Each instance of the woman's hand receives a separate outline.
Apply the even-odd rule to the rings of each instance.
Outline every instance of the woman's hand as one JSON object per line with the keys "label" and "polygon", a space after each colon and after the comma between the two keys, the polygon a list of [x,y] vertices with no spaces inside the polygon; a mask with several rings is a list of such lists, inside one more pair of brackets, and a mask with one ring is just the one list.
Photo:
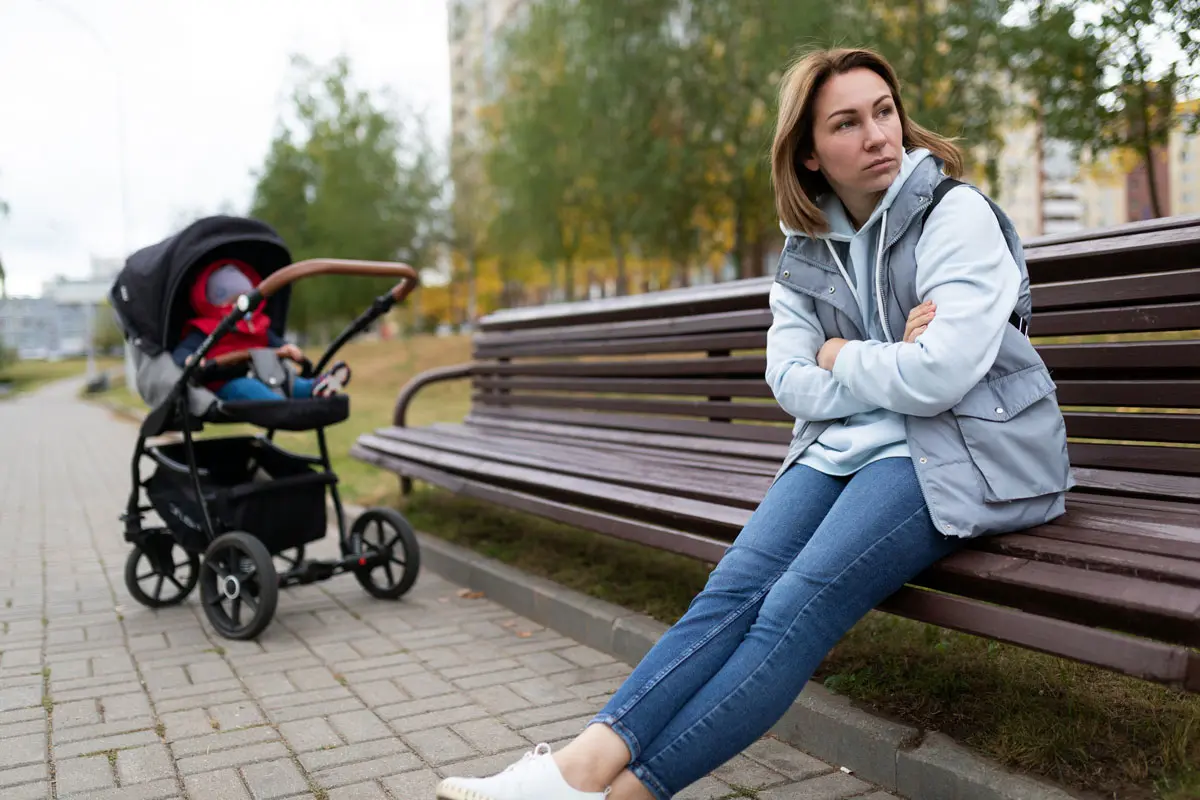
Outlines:
{"label": "woman's hand", "polygon": [[904,334],[903,341],[910,344],[927,329],[928,325],[935,317],[936,305],[928,300],[913,308],[908,317]]}
{"label": "woman's hand", "polygon": [[838,355],[843,347],[847,344],[847,340],[840,338],[833,338],[826,341],[821,347],[817,355],[817,362],[820,367],[827,370],[832,371]]}

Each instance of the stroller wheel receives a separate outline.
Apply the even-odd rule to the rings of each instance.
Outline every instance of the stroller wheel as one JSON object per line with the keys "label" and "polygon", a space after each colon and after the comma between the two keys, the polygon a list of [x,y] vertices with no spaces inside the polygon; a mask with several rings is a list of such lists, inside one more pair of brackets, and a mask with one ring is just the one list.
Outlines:
{"label": "stroller wheel", "polygon": [[252,535],[240,532],[231,532],[222,535],[212,542],[206,551],[200,573],[200,592],[205,613],[213,627],[224,637],[238,640],[253,639],[267,627],[275,612],[278,596],[278,580],[272,557],[263,543]]}
{"label": "stroller wheel", "polygon": [[200,560],[197,554],[187,552],[167,533],[148,534],[141,545],[135,545],[127,558],[124,575],[127,589],[132,597],[146,607],[157,608],[180,604],[196,585],[200,570]]}
{"label": "stroller wheel", "polygon": [[400,513],[390,508],[371,508],[363,512],[354,522],[349,537],[350,552],[358,555],[383,554],[388,558],[384,563],[369,569],[357,569],[353,572],[360,584],[372,596],[382,599],[397,599],[410,590],[417,578],[420,566],[419,545],[412,527]]}

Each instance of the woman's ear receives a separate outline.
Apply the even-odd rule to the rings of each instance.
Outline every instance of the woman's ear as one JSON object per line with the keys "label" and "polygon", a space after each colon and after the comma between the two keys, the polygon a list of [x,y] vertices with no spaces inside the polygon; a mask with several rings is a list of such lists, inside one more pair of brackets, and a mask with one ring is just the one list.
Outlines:
{"label": "woman's ear", "polygon": [[818,172],[820,169],[820,163],[818,158],[813,154],[803,159],[801,163],[809,170],[813,172]]}

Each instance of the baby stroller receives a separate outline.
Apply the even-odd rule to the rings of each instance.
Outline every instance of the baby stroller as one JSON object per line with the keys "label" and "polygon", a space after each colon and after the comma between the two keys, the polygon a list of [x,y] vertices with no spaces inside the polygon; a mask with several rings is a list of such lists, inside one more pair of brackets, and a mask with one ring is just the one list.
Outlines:
{"label": "baby stroller", "polygon": [[[201,365],[209,349],[264,302],[263,312],[279,336],[284,330],[292,281],[319,274],[389,277],[400,280],[335,338],[317,364],[296,364],[302,377],[318,374],[342,346],[412,292],[418,278],[408,265],[346,260],[311,260],[293,264],[288,250],[274,229],[256,220],[220,215],[199,220],[172,237],[132,254],[111,288],[110,301],[131,348],[136,374],[136,390],[151,408],[141,427],[132,460],[132,490],[122,519],[131,549],[125,568],[126,588],[137,601],[152,609],[181,603],[199,582],[202,607],[213,628],[229,639],[254,639],[273,618],[280,588],[323,580],[351,571],[365,590],[377,598],[398,599],[414,585],[419,571],[419,546],[410,524],[392,508],[371,508],[357,518],[348,532],[323,430],[348,418],[349,398],[343,394],[305,399],[222,401],[202,385],[249,374],[276,386],[284,366],[271,348],[223,353]],[[253,291],[242,295],[182,370],[171,357],[189,309],[188,288],[198,271],[217,258],[236,259],[253,266],[263,280]],[[327,525],[327,492],[337,520],[341,557],[334,560],[305,560],[304,546],[325,536]],[[315,431],[320,457],[287,452],[272,440],[277,431]],[[205,424],[249,423],[265,430],[262,434],[195,439]],[[163,524],[146,526],[142,515],[154,511]],[[153,461],[153,473],[142,480],[142,457]]]}

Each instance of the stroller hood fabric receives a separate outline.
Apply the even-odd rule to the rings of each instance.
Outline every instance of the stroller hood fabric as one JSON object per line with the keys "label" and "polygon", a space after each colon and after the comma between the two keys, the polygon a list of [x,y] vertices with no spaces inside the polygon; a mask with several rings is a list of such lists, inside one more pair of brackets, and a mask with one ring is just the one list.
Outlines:
{"label": "stroller hood fabric", "polygon": [[[184,324],[195,314],[188,294],[199,270],[222,258],[233,259],[250,264],[262,279],[292,262],[291,255],[281,237],[267,224],[255,219],[227,216],[214,216],[198,220],[174,235],[130,255],[110,290],[109,299],[127,339],[137,348],[152,357],[170,351],[182,337]],[[290,287],[284,287],[265,302],[263,310],[270,319],[271,329],[282,337],[286,323]]]}

